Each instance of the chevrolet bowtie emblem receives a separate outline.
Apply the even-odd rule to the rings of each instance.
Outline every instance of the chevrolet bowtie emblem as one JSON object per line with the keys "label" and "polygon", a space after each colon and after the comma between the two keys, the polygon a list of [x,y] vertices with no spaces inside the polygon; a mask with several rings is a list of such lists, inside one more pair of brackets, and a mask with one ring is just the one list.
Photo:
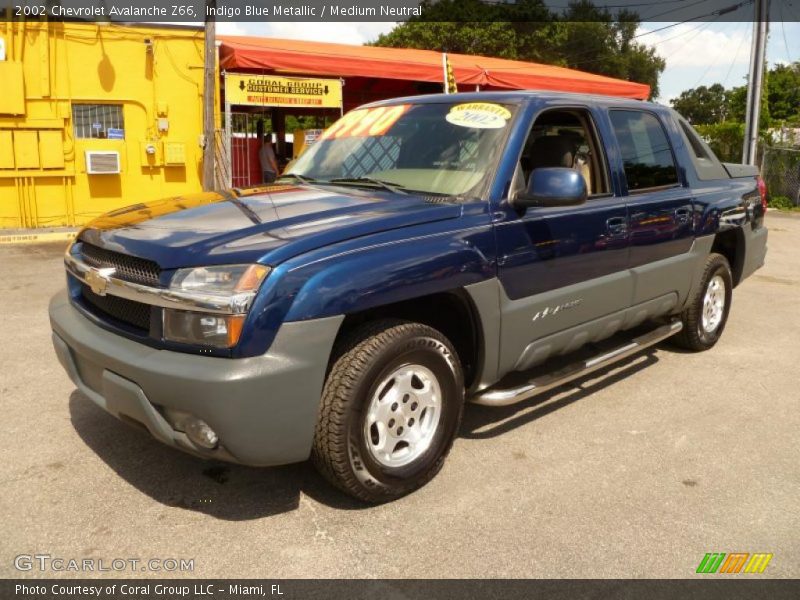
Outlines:
{"label": "chevrolet bowtie emblem", "polygon": [[115,273],[115,268],[111,267],[107,268],[102,268],[88,271],[85,277],[85,281],[94,293],[100,296],[105,296],[109,280],[109,278]]}

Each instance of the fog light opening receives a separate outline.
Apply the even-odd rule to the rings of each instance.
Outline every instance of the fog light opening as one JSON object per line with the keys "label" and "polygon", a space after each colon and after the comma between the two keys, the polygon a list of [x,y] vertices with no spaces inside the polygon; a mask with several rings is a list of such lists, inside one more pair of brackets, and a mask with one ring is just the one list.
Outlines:
{"label": "fog light opening", "polygon": [[167,419],[175,430],[185,433],[191,442],[200,447],[207,449],[213,449],[217,447],[219,443],[219,438],[216,432],[204,421],[189,413],[165,407],[164,412]]}
{"label": "fog light opening", "polygon": [[216,433],[207,423],[200,419],[192,417],[185,423],[186,429],[185,433],[192,442],[201,447],[208,449],[213,449],[217,447],[219,441],[219,437]]}

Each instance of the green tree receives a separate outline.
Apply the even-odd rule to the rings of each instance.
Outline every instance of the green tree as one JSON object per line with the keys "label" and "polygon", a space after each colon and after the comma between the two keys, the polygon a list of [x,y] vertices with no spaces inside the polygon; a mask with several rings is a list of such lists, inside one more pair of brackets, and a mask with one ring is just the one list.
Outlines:
{"label": "green tree", "polygon": [[735,122],[744,122],[746,117],[747,93],[747,86],[738,86],[726,91],[725,96],[725,102],[727,106],[728,120]]}
{"label": "green tree", "polygon": [[728,162],[740,162],[742,156],[744,137],[744,125],[740,122],[723,122],[721,123],[709,124],[705,125],[701,124],[695,127],[698,133],[707,140],[714,153],[721,161]]}
{"label": "green tree", "polygon": [[774,120],[796,124],[800,123],[800,62],[796,62],[790,65],[777,65],[769,70],[767,82],[767,101],[769,108],[770,118]]}
{"label": "green tree", "polygon": [[[747,96],[747,85],[732,88],[725,93],[726,110],[729,121],[743,123],[746,118]],[[771,109],[769,99],[770,71],[765,74],[765,84],[762,90],[762,95],[760,107],[759,128],[762,131],[772,126]]]}
{"label": "green tree", "polygon": [[685,91],[677,98],[672,100],[671,104],[676,110],[694,125],[704,125],[721,123],[727,119],[730,110],[728,98],[729,94],[721,84],[715,84],[709,87],[703,86]]}
{"label": "green tree", "polygon": [[634,13],[622,12],[613,15],[606,10],[599,9],[587,0],[572,3],[562,16],[552,13],[541,0],[519,0],[514,3],[487,4],[478,0],[441,0],[437,3],[426,0],[422,5],[422,15],[399,25],[390,32],[379,36],[372,45],[417,48],[459,53],[490,56],[551,64],[648,84],[654,97],[658,92],[658,79],[666,64],[652,49],[635,41],[638,18]]}
{"label": "green tree", "polygon": [[494,22],[458,23],[454,22],[414,22],[410,21],[397,27],[387,34],[381,34],[372,45],[395,47],[426,49],[476,55],[487,55],[510,59],[518,59],[516,31],[508,27],[508,23]]}
{"label": "green tree", "polygon": [[[737,86],[726,91],[721,84],[715,84],[709,87],[703,86],[684,91],[678,98],[671,101],[673,107],[679,112],[695,124],[706,125],[725,122],[743,123],[746,117],[747,85]],[[760,126],[762,130],[781,124],[800,125],[800,61],[789,65],[777,65],[766,72],[761,105]]]}

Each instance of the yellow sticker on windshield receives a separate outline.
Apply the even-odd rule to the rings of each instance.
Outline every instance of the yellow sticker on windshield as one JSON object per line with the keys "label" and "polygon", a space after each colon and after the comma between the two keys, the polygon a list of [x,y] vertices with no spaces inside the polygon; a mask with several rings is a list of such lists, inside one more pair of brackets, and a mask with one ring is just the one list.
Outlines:
{"label": "yellow sticker on windshield", "polygon": [[445,119],[450,123],[459,126],[471,128],[486,129],[496,129],[503,128],[511,117],[511,112],[501,105],[489,103],[466,103],[458,105],[452,107]]}

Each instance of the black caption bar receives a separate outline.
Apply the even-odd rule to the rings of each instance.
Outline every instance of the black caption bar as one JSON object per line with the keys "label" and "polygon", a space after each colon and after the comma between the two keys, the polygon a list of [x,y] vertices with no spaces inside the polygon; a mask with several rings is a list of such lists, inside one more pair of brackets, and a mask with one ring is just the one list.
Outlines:
{"label": "black caption bar", "polygon": [[340,3],[323,0],[217,0],[213,2],[202,0],[60,0],[53,1],[11,0],[11,15],[5,14],[5,20],[45,18],[58,21],[77,20],[123,22],[165,22],[194,23],[207,20],[241,22],[293,22],[404,21],[412,17],[421,17],[423,13],[421,0],[353,0]]}
{"label": "black caption bar", "polygon": [[625,599],[672,600],[676,598],[724,598],[728,600],[796,600],[800,595],[800,580],[773,580],[744,578],[714,579],[710,577],[687,580],[278,580],[16,580],[0,580],[0,597],[7,599],[42,599],[81,600],[91,598],[102,600],[170,600],[178,598],[216,600],[267,598],[274,600],[470,600],[517,600],[550,599],[576,600],[587,599]]}
{"label": "black caption bar", "polygon": [[[351,22],[355,21],[394,22],[411,20],[438,21],[503,21],[536,22],[561,19],[576,21],[606,21],[609,14],[624,20],[634,19],[643,22],[698,22],[753,21],[755,0],[593,0],[594,10],[578,9],[568,0],[250,0],[1,0],[0,5],[0,20],[25,20],[46,19],[54,21],[169,22],[195,23],[207,20],[242,22],[274,21],[289,22]],[[800,0],[770,0],[770,21],[800,21]]]}

